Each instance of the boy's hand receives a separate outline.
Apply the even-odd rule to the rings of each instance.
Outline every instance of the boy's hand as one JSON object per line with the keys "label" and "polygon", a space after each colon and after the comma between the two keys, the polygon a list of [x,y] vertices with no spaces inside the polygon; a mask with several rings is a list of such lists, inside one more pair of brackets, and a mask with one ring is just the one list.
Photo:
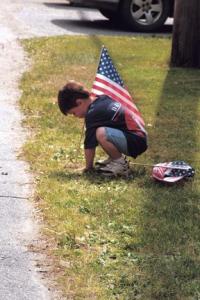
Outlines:
{"label": "boy's hand", "polygon": [[96,170],[92,167],[93,168],[85,168],[83,169],[83,173],[86,174],[94,173],[95,171]]}

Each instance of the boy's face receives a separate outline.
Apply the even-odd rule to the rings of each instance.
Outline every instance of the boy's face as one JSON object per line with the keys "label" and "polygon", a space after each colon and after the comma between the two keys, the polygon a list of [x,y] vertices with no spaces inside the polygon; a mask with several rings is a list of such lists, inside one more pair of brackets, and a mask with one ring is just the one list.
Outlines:
{"label": "boy's face", "polygon": [[87,112],[89,104],[87,100],[79,99],[76,100],[77,106],[72,108],[67,111],[67,114],[69,114],[73,115],[78,118],[84,118]]}

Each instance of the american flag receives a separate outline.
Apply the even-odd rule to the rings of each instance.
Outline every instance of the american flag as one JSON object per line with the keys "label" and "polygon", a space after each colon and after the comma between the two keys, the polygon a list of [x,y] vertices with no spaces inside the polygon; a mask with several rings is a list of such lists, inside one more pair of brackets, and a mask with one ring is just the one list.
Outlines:
{"label": "american flag", "polygon": [[103,45],[101,53],[99,64],[96,76],[93,85],[91,93],[92,96],[98,96],[104,94],[109,96],[113,99],[129,109],[132,113],[135,120],[140,128],[145,132],[144,126],[145,124],[143,120],[139,111],[136,106],[133,102],[131,96],[125,87],[124,83],[116,69],[109,54],[107,49]]}
{"label": "american flag", "polygon": [[192,177],[195,175],[195,170],[189,165],[183,161],[172,161],[174,162],[162,163],[158,164],[154,166],[152,173],[152,177],[160,181],[167,182],[171,183],[176,182],[180,180],[185,178]]}

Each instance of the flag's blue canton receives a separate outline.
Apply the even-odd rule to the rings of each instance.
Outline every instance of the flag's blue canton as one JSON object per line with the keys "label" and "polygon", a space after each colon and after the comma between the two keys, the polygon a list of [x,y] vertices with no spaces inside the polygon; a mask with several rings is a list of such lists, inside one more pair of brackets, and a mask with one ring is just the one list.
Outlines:
{"label": "flag's blue canton", "polygon": [[173,161],[171,165],[175,167],[188,167],[188,169],[171,169],[170,173],[166,176],[169,177],[177,177],[181,176],[188,177],[193,177],[195,174],[195,170],[193,168],[183,161]]}
{"label": "flag's blue canton", "polygon": [[116,83],[123,87],[124,87],[124,85],[123,81],[120,77],[116,69],[113,64],[112,60],[110,57],[106,48],[103,48],[101,56],[100,63],[98,69],[98,73],[105,76]]}

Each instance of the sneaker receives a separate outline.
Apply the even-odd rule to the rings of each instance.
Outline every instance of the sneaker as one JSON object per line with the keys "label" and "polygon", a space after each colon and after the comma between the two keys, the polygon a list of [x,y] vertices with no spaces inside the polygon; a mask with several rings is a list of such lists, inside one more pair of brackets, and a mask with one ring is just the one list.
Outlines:
{"label": "sneaker", "polygon": [[106,167],[101,167],[99,170],[101,173],[102,174],[109,177],[111,176],[115,176],[115,177],[119,176],[123,176],[127,177],[129,176],[131,171],[130,170],[129,165],[125,158],[121,157],[120,159],[114,160],[110,160],[112,161],[105,166]]}
{"label": "sneaker", "polygon": [[112,158],[108,157],[108,158],[104,160],[100,160],[96,162],[95,163],[95,167],[98,168],[104,167],[112,161]]}

